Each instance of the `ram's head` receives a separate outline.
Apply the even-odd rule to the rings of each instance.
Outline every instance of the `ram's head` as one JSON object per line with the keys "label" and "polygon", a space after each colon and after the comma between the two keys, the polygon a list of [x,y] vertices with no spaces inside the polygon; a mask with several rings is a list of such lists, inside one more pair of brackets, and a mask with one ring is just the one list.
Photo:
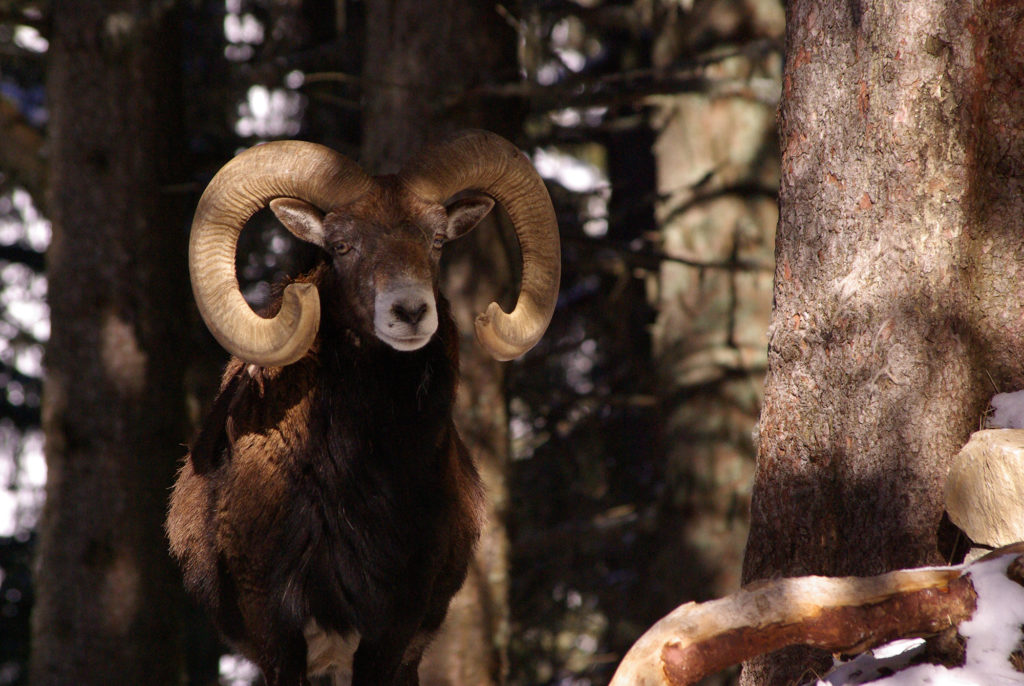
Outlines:
{"label": "ram's head", "polygon": [[437,330],[437,281],[439,256],[444,243],[468,232],[488,213],[496,200],[503,206],[515,228],[522,255],[522,282],[515,309],[507,314],[494,302],[476,320],[477,339],[496,359],[507,360],[523,354],[540,339],[553,313],[560,275],[560,251],[555,216],[545,187],[525,156],[509,142],[488,132],[468,131],[420,151],[396,176],[370,177],[348,158],[320,145],[288,140],[254,147],[234,158],[212,179],[197,208],[190,243],[190,272],[198,306],[212,333],[227,350],[246,362],[263,366],[285,366],[303,357],[315,338],[320,322],[321,295],[314,284],[294,283],[285,289],[278,314],[266,319],[253,312],[241,296],[235,272],[235,252],[239,233],[253,213],[268,205],[297,238],[319,245],[332,260],[336,290],[322,296],[338,300],[325,305],[345,308],[345,317],[396,350],[414,350],[426,344]]}

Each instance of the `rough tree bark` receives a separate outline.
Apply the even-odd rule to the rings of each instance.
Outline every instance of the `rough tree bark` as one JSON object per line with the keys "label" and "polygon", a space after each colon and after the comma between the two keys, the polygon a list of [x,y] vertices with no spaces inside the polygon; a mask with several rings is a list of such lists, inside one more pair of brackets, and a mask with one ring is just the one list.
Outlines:
{"label": "rough tree bark", "polygon": [[[752,524],[744,565],[744,580],[805,574],[870,575],[897,568],[955,561],[955,532],[942,523],[943,482],[949,462],[978,424],[993,390],[1014,390],[1024,385],[1021,343],[1024,339],[1024,302],[1018,295],[1024,272],[1024,28],[1024,2],[911,0],[793,0],[787,4],[787,53],[780,117],[782,164],[774,311],[752,507]],[[830,662],[826,655],[795,651],[748,663],[742,681],[747,684],[783,684]]]}
{"label": "rough tree bark", "polygon": [[48,468],[47,500],[40,525],[30,678],[32,684],[178,684],[181,677],[179,586],[168,557],[162,527],[168,489],[182,449],[184,423],[180,329],[185,317],[184,247],[187,225],[184,210],[161,186],[175,180],[179,156],[176,22],[167,4],[133,0],[83,0],[70,7],[54,7],[48,75],[51,120],[49,126],[51,246],[47,255],[52,332],[48,349],[43,417]]}
{"label": "rough tree bark", "polygon": [[[362,156],[365,168],[377,173],[392,172],[425,141],[459,128],[482,127],[514,139],[521,119],[515,109],[478,99],[465,99],[466,91],[481,84],[502,82],[516,76],[515,35],[491,4],[449,0],[376,0],[368,3],[364,75],[364,133]],[[508,440],[503,367],[480,350],[473,338],[473,318],[493,300],[506,305],[511,279],[508,255],[495,222],[487,221],[465,238],[445,247],[443,290],[449,296],[461,333],[461,376],[455,421],[479,467],[488,492],[487,525],[465,587],[453,600],[445,626],[425,656],[420,678],[424,684],[501,684],[507,670],[505,652],[508,628],[507,587],[507,537],[505,522]]]}

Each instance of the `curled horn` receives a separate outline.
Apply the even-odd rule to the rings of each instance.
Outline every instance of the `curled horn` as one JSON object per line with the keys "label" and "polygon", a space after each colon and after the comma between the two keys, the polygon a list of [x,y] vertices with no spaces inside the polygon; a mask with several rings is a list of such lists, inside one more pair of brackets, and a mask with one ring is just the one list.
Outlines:
{"label": "curled horn", "polygon": [[426,200],[443,203],[462,191],[478,191],[488,194],[503,206],[514,226],[522,254],[522,282],[516,305],[511,313],[505,313],[497,303],[491,303],[475,322],[477,340],[497,360],[509,360],[520,356],[534,346],[546,330],[554,310],[560,281],[560,246],[554,209],[543,182],[525,155],[515,146],[500,136],[485,131],[469,130],[423,149],[403,167],[399,175],[409,189]]}
{"label": "curled horn", "polygon": [[200,313],[212,333],[224,348],[246,362],[263,366],[282,366],[297,361],[306,353],[317,333],[320,316],[319,294],[311,284],[292,284],[285,289],[280,310],[273,318],[263,318],[253,312],[241,294],[235,271],[235,255],[238,237],[247,220],[276,197],[297,198],[325,211],[353,200],[367,191],[374,182],[354,162],[329,148],[299,141],[279,141],[253,147],[231,160],[215,175],[200,199],[192,225],[189,250],[189,266],[193,289]]}

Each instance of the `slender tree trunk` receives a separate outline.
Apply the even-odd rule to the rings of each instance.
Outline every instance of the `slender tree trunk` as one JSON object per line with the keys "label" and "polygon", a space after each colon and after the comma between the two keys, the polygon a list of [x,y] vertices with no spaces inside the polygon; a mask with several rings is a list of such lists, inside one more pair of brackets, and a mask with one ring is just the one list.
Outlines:
{"label": "slender tree trunk", "polygon": [[[395,171],[422,143],[458,128],[480,127],[514,138],[520,121],[517,111],[465,96],[473,86],[511,78],[515,75],[515,35],[490,4],[460,0],[373,0],[367,4],[363,162],[366,168],[378,173]],[[424,685],[501,684],[507,670],[505,653],[508,629],[507,586],[507,537],[505,522],[508,440],[503,367],[480,350],[473,339],[473,318],[493,300],[506,304],[505,295],[510,287],[509,258],[497,222],[487,221],[463,239],[446,247],[442,288],[449,298],[462,335],[461,374],[456,423],[482,473],[488,492],[488,522],[466,584],[453,601],[446,624],[425,657],[420,676]]]}
{"label": "slender tree trunk", "polygon": [[[663,261],[650,292],[659,316],[651,330],[659,381],[659,400],[665,415],[666,491],[660,510],[659,528],[665,540],[653,576],[674,578],[675,601],[708,599],[732,593],[739,587],[754,461],[751,433],[760,410],[761,386],[766,366],[765,336],[771,309],[773,249],[777,216],[778,156],[773,105],[740,92],[727,98],[719,94],[691,93],[652,99],[652,127],[656,134],[653,150],[657,164],[657,214],[663,251],[690,262]],[[686,14],[674,2],[663,6],[669,17],[655,17],[654,66],[668,69],[680,56],[708,50],[710,44],[720,51],[752,39],[782,38],[784,13],[778,0],[760,0],[739,5],[707,1]],[[781,83],[779,54],[737,55],[708,66],[709,78],[741,82],[755,73],[760,80]],[[736,676],[722,674],[716,684]]]}
{"label": "slender tree trunk", "polygon": [[[943,522],[943,484],[948,463],[979,424],[991,393],[1023,386],[1024,301],[1019,298],[1024,260],[1024,2],[909,0],[793,0],[787,4],[787,54],[780,116],[782,163],[774,311],[752,507],[752,526],[745,559],[744,580],[805,574],[870,575],[896,568],[955,561],[955,532]],[[743,676],[746,684],[783,684],[831,662],[826,656],[794,651],[749,663]]]}
{"label": "slender tree trunk", "polygon": [[[771,135],[773,116],[769,106],[744,100],[712,100],[694,94],[665,100],[657,113],[659,176],[661,234],[665,251],[716,267],[704,268],[666,261],[659,271],[656,294],[659,316],[651,332],[661,380],[660,393],[666,413],[667,474],[671,489],[666,502],[666,516],[676,520],[670,556],[686,556],[665,566],[683,568],[680,598],[702,600],[730,593],[738,588],[753,465],[753,450],[749,438],[760,407],[761,381],[765,370],[764,340],[771,304],[771,263],[776,220],[772,166],[775,149],[764,139]],[[704,131],[707,136],[694,137],[693,130]],[[694,188],[701,178],[710,181]]]}
{"label": "slender tree trunk", "polygon": [[187,226],[182,209],[161,189],[177,178],[179,102],[176,74],[177,25],[166,4],[126,0],[81,0],[72,7],[54,6],[49,70],[52,244],[47,255],[52,331],[47,357],[44,409],[48,474],[47,499],[40,528],[30,678],[34,685],[179,684],[181,677],[179,586],[167,556],[162,527],[166,498],[184,438],[180,329],[185,318],[184,245]]}

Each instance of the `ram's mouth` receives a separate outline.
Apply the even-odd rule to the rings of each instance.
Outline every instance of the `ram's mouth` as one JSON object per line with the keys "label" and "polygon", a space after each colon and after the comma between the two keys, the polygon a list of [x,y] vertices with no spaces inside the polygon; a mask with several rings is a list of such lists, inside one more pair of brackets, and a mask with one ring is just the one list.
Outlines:
{"label": "ram's mouth", "polygon": [[377,331],[378,338],[389,346],[396,350],[404,352],[418,350],[427,344],[433,336],[433,330],[430,334],[422,335],[424,334],[409,336],[396,336]]}

